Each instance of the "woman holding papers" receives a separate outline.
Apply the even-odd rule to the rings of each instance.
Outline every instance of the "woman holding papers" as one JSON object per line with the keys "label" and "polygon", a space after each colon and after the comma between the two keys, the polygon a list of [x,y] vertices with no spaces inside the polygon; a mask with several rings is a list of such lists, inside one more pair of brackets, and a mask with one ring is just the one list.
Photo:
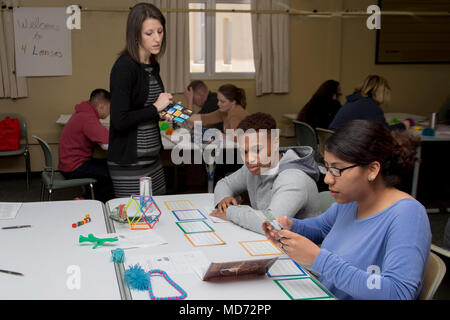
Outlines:
{"label": "woman holding papers", "polygon": [[127,197],[133,194],[139,194],[139,177],[151,176],[153,194],[165,194],[165,177],[160,158],[162,146],[159,126],[160,112],[173,102],[172,94],[165,92],[159,73],[159,64],[156,59],[164,52],[166,41],[165,18],[159,9],[150,3],[139,3],[132,8],[128,16],[126,34],[126,47],[114,64],[110,76],[111,106],[111,120],[108,156],[108,164],[116,197]]}
{"label": "woman holding papers", "polygon": [[278,232],[265,222],[263,228],[268,238],[279,244],[291,258],[303,264],[311,265],[313,271],[319,274],[319,280],[339,299],[416,299],[421,292],[424,272],[430,252],[431,234],[429,222],[425,208],[408,194],[396,189],[401,177],[406,175],[413,167],[415,161],[417,140],[406,132],[391,132],[381,124],[368,120],[354,120],[343,125],[326,141],[324,158],[326,163],[322,168],[325,174],[325,180],[336,202],[321,216],[300,220],[283,217],[278,219],[284,230]]}

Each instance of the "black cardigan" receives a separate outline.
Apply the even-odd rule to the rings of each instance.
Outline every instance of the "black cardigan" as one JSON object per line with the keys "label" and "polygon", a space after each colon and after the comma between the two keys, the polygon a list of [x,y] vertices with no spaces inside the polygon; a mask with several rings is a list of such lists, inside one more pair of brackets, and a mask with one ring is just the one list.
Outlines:
{"label": "black cardigan", "polygon": [[[140,123],[153,120],[160,121],[159,113],[154,105],[143,107],[148,97],[149,85],[149,77],[148,72],[144,70],[143,66],[135,61],[128,55],[124,54],[117,59],[111,71],[110,78],[111,105],[110,108],[110,126],[108,156],[108,160],[119,164],[131,164],[137,162],[137,148],[136,144],[137,136],[137,128]],[[164,93],[164,87],[161,79],[159,75],[159,65],[156,61],[153,66],[155,75]]]}

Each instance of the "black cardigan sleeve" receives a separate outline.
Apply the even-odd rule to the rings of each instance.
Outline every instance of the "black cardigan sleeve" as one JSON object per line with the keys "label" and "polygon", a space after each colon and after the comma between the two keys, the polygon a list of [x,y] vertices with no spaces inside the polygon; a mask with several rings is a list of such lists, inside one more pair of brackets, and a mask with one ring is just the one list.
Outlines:
{"label": "black cardigan sleeve", "polygon": [[119,61],[114,66],[110,75],[111,109],[111,127],[118,131],[125,131],[137,126],[141,122],[160,118],[155,105],[145,108],[142,106],[132,104],[140,103],[134,97],[137,88],[134,86],[140,86],[137,79],[143,76],[139,74],[139,66],[133,62],[126,61]]}

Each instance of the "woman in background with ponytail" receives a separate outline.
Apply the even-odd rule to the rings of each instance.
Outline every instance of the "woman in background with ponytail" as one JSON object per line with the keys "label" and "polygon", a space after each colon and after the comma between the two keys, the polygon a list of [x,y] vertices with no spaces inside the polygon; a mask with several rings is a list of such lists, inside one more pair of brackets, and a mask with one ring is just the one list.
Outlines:
{"label": "woman in background with ponytail", "polygon": [[240,122],[240,121],[247,117],[249,113],[245,110],[246,104],[246,97],[244,89],[235,86],[231,84],[225,84],[220,87],[217,94],[219,110],[206,114],[201,114],[193,115],[188,121],[192,126],[195,121],[201,121],[203,126],[208,126],[219,123],[223,123],[223,128],[224,132],[228,129],[236,130]]}
{"label": "woman in background with ponytail", "polygon": [[424,272],[430,252],[431,232],[428,218],[425,208],[414,198],[396,188],[402,177],[411,172],[416,158],[416,147],[419,140],[405,131],[390,131],[380,123],[368,120],[354,120],[344,124],[326,141],[324,157],[326,165],[318,167],[325,173],[325,182],[336,202],[321,216],[300,220],[285,217],[277,218],[284,230],[277,232],[269,225],[265,223],[263,229],[269,239],[279,244],[291,258],[302,264],[311,265],[311,270],[319,275],[319,281],[323,284],[339,299],[417,299],[422,289]]}

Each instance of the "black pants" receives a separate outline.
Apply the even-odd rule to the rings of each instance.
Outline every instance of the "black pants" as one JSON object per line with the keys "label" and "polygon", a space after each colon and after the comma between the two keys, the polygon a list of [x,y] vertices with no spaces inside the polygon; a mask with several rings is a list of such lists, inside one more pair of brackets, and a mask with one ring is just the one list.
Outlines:
{"label": "black pants", "polygon": [[[93,158],[83,163],[79,168],[72,172],[61,172],[66,179],[91,178],[98,180],[94,185],[94,192],[96,200],[104,202],[114,198],[114,192],[113,187],[108,168],[106,159],[97,159]],[[86,198],[90,198],[88,190],[83,196]]]}

